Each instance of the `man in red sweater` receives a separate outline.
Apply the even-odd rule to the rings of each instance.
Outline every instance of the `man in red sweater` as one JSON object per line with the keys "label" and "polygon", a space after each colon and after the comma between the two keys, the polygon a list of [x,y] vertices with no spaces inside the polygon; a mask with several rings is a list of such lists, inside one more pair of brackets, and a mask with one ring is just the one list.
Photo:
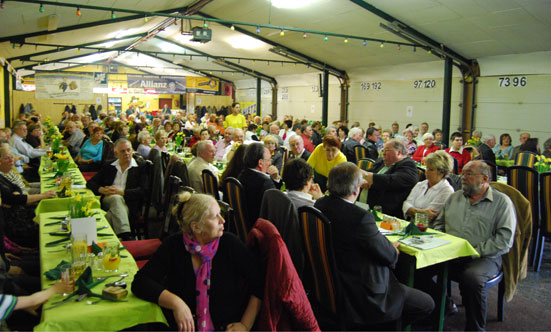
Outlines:
{"label": "man in red sweater", "polygon": [[311,142],[310,137],[311,139],[313,133],[312,131],[312,127],[309,125],[303,125],[301,128],[301,137],[303,138],[304,144],[304,148],[310,152],[313,152],[315,148],[314,144]]}
{"label": "man in red sweater", "polygon": [[447,152],[458,161],[458,172],[461,173],[463,166],[467,164],[471,159],[470,153],[467,150],[463,148],[463,138],[461,132],[455,132],[451,134],[450,142],[451,147],[445,150]]}

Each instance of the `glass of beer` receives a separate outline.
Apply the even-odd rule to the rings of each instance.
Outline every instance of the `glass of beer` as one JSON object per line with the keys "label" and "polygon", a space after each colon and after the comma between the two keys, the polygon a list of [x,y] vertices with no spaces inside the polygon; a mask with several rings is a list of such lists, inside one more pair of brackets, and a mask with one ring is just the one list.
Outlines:
{"label": "glass of beer", "polygon": [[72,267],[76,280],[83,273],[87,266],[88,262],[88,251],[87,238],[86,234],[72,234],[71,237]]}

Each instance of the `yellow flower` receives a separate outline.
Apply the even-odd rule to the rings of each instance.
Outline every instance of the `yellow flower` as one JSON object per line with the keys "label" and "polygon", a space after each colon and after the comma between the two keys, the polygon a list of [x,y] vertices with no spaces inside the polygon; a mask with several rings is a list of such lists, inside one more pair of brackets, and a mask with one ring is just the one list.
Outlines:
{"label": "yellow flower", "polygon": [[81,202],[82,200],[82,198],[80,194],[77,194],[74,199],[76,203],[77,202]]}
{"label": "yellow flower", "polygon": [[545,158],[545,160],[547,163],[551,163],[551,157],[549,158]]}
{"label": "yellow flower", "polygon": [[541,160],[543,156],[541,155],[536,155],[537,160],[540,161]]}

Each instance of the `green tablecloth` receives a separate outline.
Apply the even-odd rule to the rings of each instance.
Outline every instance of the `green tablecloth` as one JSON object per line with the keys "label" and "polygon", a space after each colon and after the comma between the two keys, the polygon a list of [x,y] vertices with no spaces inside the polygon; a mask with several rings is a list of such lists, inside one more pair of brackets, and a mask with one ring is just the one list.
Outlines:
{"label": "green tablecloth", "polygon": [[497,159],[496,161],[496,165],[498,166],[505,167],[509,167],[514,166],[515,162],[514,160]]}
{"label": "green tablecloth", "polygon": [[[97,304],[89,305],[85,301],[79,302],[71,302],[50,310],[43,310],[40,324],[35,327],[35,331],[117,331],[140,324],[155,322],[167,323],[159,305],[139,299],[132,294],[130,286],[134,276],[138,269],[136,264],[130,253],[124,250],[120,254],[127,257],[121,257],[120,272],[128,272],[129,276],[124,279],[128,286],[129,295],[125,299],[129,302],[111,302],[103,300]],[[49,235],[50,232],[59,231],[59,225],[53,225],[45,226],[45,223],[58,221],[52,217],[62,217],[68,214],[65,209],[53,212],[44,212],[39,215],[40,229],[40,265],[42,273],[55,267],[61,260],[70,261],[70,254],[63,249],[63,245],[51,247],[44,247],[47,243],[61,238]],[[95,216],[100,217],[97,223],[98,227],[109,226],[99,232],[113,234],[111,237],[99,237],[98,242],[119,242],[100,209],[101,214]],[[44,305],[44,309],[50,307],[52,302],[58,301],[63,297],[59,294],[54,296]],[[47,288],[52,282],[42,275],[42,287]],[[91,290],[96,293],[101,293],[105,283],[101,283]],[[119,278],[110,278],[108,282],[115,282]],[[106,275],[102,271],[97,276]],[[91,298],[92,302],[98,298]]]}
{"label": "green tablecloth", "polygon": [[[45,155],[41,157],[41,159],[40,166],[38,172],[41,175],[46,172],[45,165],[46,167],[46,160],[49,158]],[[70,160],[69,169],[78,169],[78,166],[70,156],[69,155]]]}
{"label": "green tablecloth", "polygon": [[[416,261],[416,269],[418,269],[432,265],[448,261],[456,258],[468,256],[479,256],[478,252],[475,250],[467,240],[437,231],[431,229],[427,229],[428,232],[438,233],[438,237],[445,240],[451,241],[451,243],[431,249],[423,250],[411,247],[400,243],[399,248],[400,251],[408,255],[415,257]],[[388,235],[387,238],[393,243],[399,240],[401,236],[395,235]],[[404,227],[408,224],[404,221],[401,225]]]}

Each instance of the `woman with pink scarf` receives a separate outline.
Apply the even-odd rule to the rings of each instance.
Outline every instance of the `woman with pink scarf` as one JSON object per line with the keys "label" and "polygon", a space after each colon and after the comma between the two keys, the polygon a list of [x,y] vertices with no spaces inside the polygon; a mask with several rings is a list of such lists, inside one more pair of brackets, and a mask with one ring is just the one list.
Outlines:
{"label": "woman with pink scarf", "polygon": [[[167,238],[148,262],[136,275],[132,285],[132,291],[137,297],[160,304],[171,327],[180,331],[212,331],[216,330],[237,331],[250,331],[260,308],[263,289],[255,257],[235,235],[224,232],[225,221],[220,213],[220,209],[215,199],[211,196],[200,194],[192,194],[185,192],[180,198],[180,202],[173,212],[181,227],[182,231]],[[241,288],[244,280],[247,288]]]}

